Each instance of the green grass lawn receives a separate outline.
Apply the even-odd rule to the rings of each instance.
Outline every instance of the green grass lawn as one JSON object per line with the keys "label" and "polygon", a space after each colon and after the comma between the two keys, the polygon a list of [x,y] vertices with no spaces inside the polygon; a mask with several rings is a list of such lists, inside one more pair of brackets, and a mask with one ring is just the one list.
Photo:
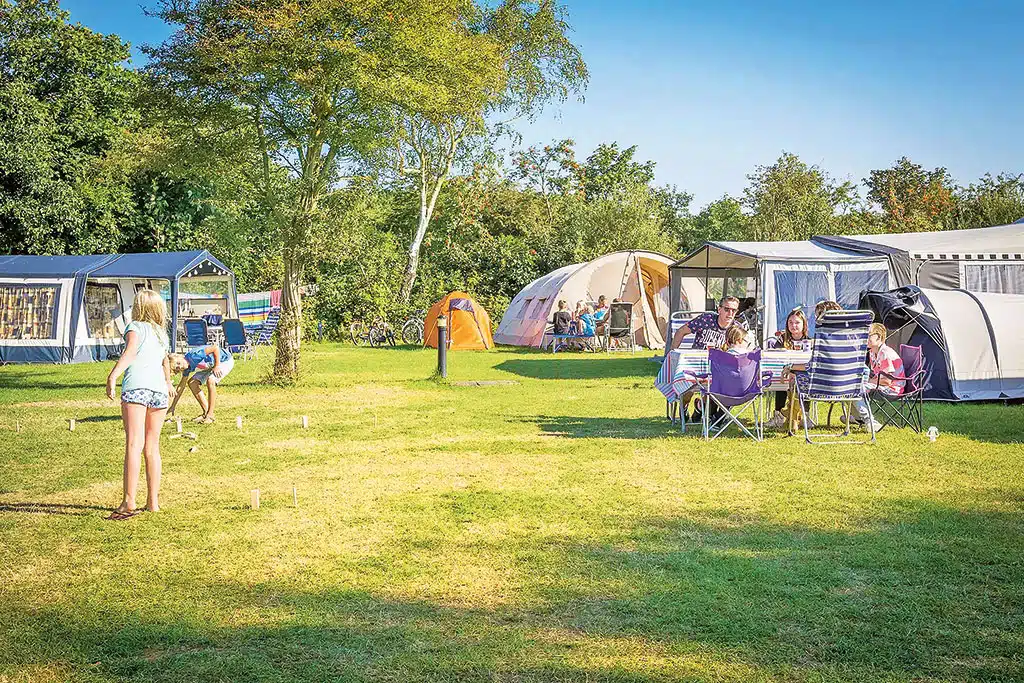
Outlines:
{"label": "green grass lawn", "polygon": [[[507,352],[451,354],[450,380],[512,380],[514,384],[454,386],[430,382],[435,352],[310,345],[304,348],[305,377],[297,389],[262,385],[272,354],[238,364],[223,388],[217,424],[201,427],[197,453],[186,440],[163,440],[163,510],[120,523],[102,519],[119,500],[123,439],[117,406],[102,395],[109,364],[0,368],[0,681],[627,681],[996,681],[1024,679],[1024,407],[927,405],[926,422],[942,430],[937,444],[906,430],[883,431],[877,446],[814,446],[773,435],[763,445],[731,437],[707,444],[670,426],[652,382],[658,366],[641,357]],[[249,490],[262,490],[262,509],[248,510]],[[182,415],[196,414],[189,398]]]}

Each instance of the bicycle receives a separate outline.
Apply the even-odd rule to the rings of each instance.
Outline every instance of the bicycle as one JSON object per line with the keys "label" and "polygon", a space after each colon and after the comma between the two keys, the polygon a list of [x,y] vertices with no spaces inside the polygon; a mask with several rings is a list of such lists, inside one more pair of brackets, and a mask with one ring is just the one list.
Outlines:
{"label": "bicycle", "polygon": [[370,346],[375,347],[383,346],[386,342],[394,347],[396,343],[395,335],[393,329],[383,317],[379,316],[375,318],[368,331],[369,342]]}
{"label": "bicycle", "polygon": [[402,339],[405,344],[416,345],[421,345],[423,342],[425,322],[424,320],[426,313],[425,309],[420,309],[413,312],[412,316],[403,324],[401,333]]}
{"label": "bicycle", "polygon": [[365,346],[369,344],[370,336],[369,329],[365,323],[360,320],[356,320],[350,324],[349,329],[350,338],[355,346]]}

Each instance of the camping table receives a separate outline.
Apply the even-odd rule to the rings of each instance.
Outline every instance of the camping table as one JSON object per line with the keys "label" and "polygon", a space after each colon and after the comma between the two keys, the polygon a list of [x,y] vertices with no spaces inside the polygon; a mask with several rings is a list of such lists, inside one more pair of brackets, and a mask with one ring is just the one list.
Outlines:
{"label": "camping table", "polygon": [[[686,373],[708,373],[708,351],[699,349],[678,349],[670,352],[665,359],[660,372],[655,380],[655,387],[670,401],[678,400],[681,395],[694,386],[693,382],[685,377]],[[772,373],[772,381],[766,391],[790,391],[790,382],[782,380],[782,370],[787,365],[806,364],[810,359],[810,351],[779,350],[762,350],[761,370]]]}

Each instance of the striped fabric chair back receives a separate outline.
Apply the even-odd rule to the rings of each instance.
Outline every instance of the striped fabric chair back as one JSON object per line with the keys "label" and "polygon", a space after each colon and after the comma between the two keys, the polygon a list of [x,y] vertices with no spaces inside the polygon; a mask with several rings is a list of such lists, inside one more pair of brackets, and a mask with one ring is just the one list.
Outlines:
{"label": "striped fabric chair back", "polygon": [[280,316],[280,307],[272,306],[266,320],[261,327],[254,344],[261,345],[269,345],[273,343],[273,335],[277,328]]}
{"label": "striped fabric chair back", "polygon": [[835,401],[862,398],[865,389],[867,341],[873,317],[872,311],[855,310],[827,312],[817,323],[812,354],[808,367],[805,397],[813,400]]}

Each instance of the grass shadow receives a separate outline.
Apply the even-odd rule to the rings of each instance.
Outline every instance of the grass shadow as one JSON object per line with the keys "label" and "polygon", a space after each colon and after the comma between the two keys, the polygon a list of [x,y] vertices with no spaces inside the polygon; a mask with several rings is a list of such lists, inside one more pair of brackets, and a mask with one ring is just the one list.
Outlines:
{"label": "grass shadow", "polygon": [[92,505],[30,502],[0,502],[0,512],[40,514],[74,516],[82,517],[91,516],[90,510],[106,511],[111,508]]}
{"label": "grass shadow", "polygon": [[521,418],[515,421],[536,424],[544,433],[570,438],[586,439],[593,438],[637,439],[662,438],[678,434],[680,430],[678,425],[674,425],[667,420],[653,417],[631,418],[594,417],[548,415],[539,415],[526,418]]}
{"label": "grass shadow", "polygon": [[565,354],[549,354],[545,357],[533,359],[516,359],[506,360],[495,366],[496,369],[520,376],[541,379],[603,379],[633,377],[656,377],[659,367],[644,357],[609,357],[597,354],[576,356]]}

